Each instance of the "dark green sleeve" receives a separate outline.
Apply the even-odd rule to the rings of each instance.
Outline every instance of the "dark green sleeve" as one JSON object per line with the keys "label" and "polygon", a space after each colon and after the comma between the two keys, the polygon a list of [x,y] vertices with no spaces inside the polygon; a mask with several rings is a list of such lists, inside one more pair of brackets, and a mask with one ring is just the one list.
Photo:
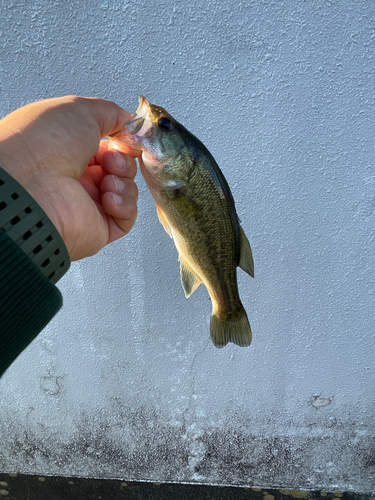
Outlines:
{"label": "dark green sleeve", "polygon": [[47,324],[62,306],[62,296],[57,288],[38,268],[32,261],[6,233],[0,228],[0,377],[15,359]]}

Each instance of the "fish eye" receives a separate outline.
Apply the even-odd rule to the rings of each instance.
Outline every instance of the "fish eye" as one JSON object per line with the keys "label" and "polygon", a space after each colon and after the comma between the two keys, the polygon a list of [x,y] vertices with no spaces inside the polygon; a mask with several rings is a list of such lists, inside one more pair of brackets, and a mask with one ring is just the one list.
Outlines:
{"label": "fish eye", "polygon": [[170,129],[171,127],[171,122],[168,118],[164,117],[161,117],[158,122],[157,125],[160,130],[165,131]]}

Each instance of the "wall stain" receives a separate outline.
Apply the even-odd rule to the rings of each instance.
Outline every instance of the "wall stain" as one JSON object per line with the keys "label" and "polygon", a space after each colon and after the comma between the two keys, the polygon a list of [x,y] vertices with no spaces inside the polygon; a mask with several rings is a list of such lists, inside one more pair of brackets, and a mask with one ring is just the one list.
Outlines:
{"label": "wall stain", "polygon": [[40,425],[26,430],[10,415],[3,415],[3,430],[0,424],[0,438],[3,444],[0,451],[0,470],[11,472],[17,470],[33,474],[72,475],[78,470],[89,477],[120,478],[131,480],[174,482],[190,482],[244,486],[261,485],[266,488],[345,490],[349,488],[359,492],[370,492],[374,486],[375,462],[375,438],[367,433],[348,435],[348,425],[331,428],[327,425],[318,431],[307,428],[288,436],[258,435],[251,431],[254,424],[246,415],[238,416],[236,422],[208,428],[195,435],[186,433],[185,425],[171,426],[154,407],[128,405],[118,400],[112,402],[112,413],[105,408],[92,415],[83,412],[75,423],[75,432],[50,434],[40,431]]}
{"label": "wall stain", "polygon": [[320,393],[319,395],[312,395],[308,403],[309,405],[315,407],[313,408],[319,409],[327,406],[333,401],[333,397],[326,398],[322,397],[321,397]]}

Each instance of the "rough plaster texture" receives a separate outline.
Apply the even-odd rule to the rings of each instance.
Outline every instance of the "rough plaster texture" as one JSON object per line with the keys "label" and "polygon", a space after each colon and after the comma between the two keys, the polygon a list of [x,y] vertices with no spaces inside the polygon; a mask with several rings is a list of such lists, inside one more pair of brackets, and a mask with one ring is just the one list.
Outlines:
{"label": "rough plaster texture", "polygon": [[179,269],[175,247],[158,222],[150,194],[140,177],[139,221],[130,235],[89,259],[75,264],[59,284],[65,298],[65,307],[14,364],[0,382],[0,466],[2,471],[166,481],[194,481],[202,483],[312,489],[371,491],[375,488],[374,375],[374,252],[375,222],[374,83],[375,3],[366,1],[176,1],[42,1],[2,0],[0,22],[1,114],[30,101],[71,93],[111,98],[133,112],[140,93],[168,110],[207,145],[216,158],[231,186],[242,223],[254,251],[256,276],[254,280],[239,271],[240,292],[253,328],[254,342],[247,350],[231,345],[219,351],[209,341],[210,302],[203,286],[187,301],[179,281]]}

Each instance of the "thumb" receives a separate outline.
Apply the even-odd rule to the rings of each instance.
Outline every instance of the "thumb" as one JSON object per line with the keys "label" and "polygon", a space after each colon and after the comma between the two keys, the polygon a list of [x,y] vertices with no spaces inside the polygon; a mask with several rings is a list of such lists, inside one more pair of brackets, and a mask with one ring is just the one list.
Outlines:
{"label": "thumb", "polygon": [[92,112],[99,126],[101,138],[105,137],[110,134],[116,133],[123,129],[124,125],[132,118],[132,114],[128,112],[113,102],[112,101],[98,98],[78,98],[81,103]]}

